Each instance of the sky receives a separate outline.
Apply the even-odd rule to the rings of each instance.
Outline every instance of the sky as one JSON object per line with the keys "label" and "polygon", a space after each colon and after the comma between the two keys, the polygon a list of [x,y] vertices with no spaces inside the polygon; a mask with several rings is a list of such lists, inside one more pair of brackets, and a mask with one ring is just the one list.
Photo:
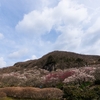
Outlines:
{"label": "sky", "polygon": [[8,66],[12,66],[13,64],[17,62],[26,61],[32,59],[37,59],[41,57],[49,52],[57,50],[62,51],[67,51],[74,52],[82,54],[96,55],[100,55],[100,4],[100,0],[0,0],[0,68]]}

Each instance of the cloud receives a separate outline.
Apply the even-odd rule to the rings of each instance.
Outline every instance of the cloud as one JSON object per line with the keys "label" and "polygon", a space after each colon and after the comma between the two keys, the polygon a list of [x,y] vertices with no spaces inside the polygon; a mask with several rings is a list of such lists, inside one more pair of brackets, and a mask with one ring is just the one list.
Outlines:
{"label": "cloud", "polygon": [[1,32],[0,34],[0,39],[3,39],[4,37],[4,36]]}
{"label": "cloud", "polygon": [[57,39],[54,45],[54,48],[61,49],[59,50],[64,50],[77,51],[78,48],[80,47],[82,38],[83,37],[83,33],[82,29],[78,27],[66,26],[64,27],[60,27],[59,30],[61,33]]}
{"label": "cloud", "polygon": [[87,42],[88,44],[93,46],[95,43],[96,42],[100,39],[100,33],[99,35],[100,31],[100,17],[98,17],[94,23],[86,30],[86,33],[85,33],[83,38],[86,40],[82,42]]}
{"label": "cloud", "polygon": [[[92,48],[93,46],[95,51],[98,46],[98,41],[100,36],[99,33],[100,27],[99,29],[100,18],[95,19],[97,14],[97,12],[99,8],[93,7],[92,12],[89,12],[92,7],[92,6],[88,4],[88,5],[84,2],[78,3],[81,1],[75,0],[62,0],[53,7],[48,7],[48,6],[50,2],[45,0],[42,1],[46,4],[42,10],[34,10],[24,16],[23,20],[22,20],[16,25],[16,29],[18,32],[18,30],[22,32],[23,33],[27,33],[27,34],[31,33],[35,36],[39,35],[40,36],[46,34],[50,34],[51,29],[52,30],[54,30],[57,32],[52,34],[54,34],[61,33],[59,34],[58,34],[56,38],[55,43],[50,43],[49,49],[52,50],[50,48],[62,50],[67,50],[77,52],[82,52],[82,53],[86,52],[87,49],[88,53],[90,50],[92,53]],[[43,42],[44,40],[44,38],[42,42],[43,44],[43,49],[45,48],[46,50],[47,43]],[[39,46],[42,48],[41,46],[37,44],[39,48]],[[54,38],[53,36],[52,38]],[[96,44],[96,48],[95,46]],[[93,6],[93,3],[92,4]]]}
{"label": "cloud", "polygon": [[54,21],[50,18],[49,17],[48,12],[49,14],[48,10],[49,9],[45,10],[44,12],[34,11],[31,12],[27,15],[25,15],[23,20],[19,22],[17,26],[16,27],[17,30],[23,32],[28,33],[32,33],[36,35],[36,34],[40,34],[39,35],[46,33],[44,32],[49,32],[51,30],[53,22]]}
{"label": "cloud", "polygon": [[[99,53],[100,49],[99,47],[100,43],[100,40],[97,40],[97,41],[90,45],[85,46],[87,45],[83,46],[82,45],[83,49],[81,49],[81,52],[84,52],[84,54],[88,54],[92,55],[90,54],[95,55],[100,55],[100,51]],[[88,42],[87,40],[86,42]]]}
{"label": "cloud", "polygon": [[23,61],[33,60],[37,59],[37,56],[36,55],[32,55],[32,57],[28,59],[26,59]]}
{"label": "cloud", "polygon": [[85,21],[87,19],[88,15],[87,10],[83,5],[79,5],[69,0],[61,0],[58,4],[58,5],[53,8],[49,8],[47,7],[42,10],[43,11],[34,10],[31,12],[27,14],[25,14],[23,20],[19,21],[17,25],[16,26],[16,30],[24,33],[32,33],[36,35],[38,34],[41,35],[47,33],[51,32],[49,31],[56,28],[62,25],[66,25],[70,24],[72,25],[76,25],[81,22],[81,23]]}
{"label": "cloud", "polygon": [[100,17],[98,18],[97,19],[93,25],[86,31],[91,34],[98,32],[100,32]]}
{"label": "cloud", "polygon": [[5,62],[3,57],[0,57],[0,68],[5,67],[6,67],[6,62]]}
{"label": "cloud", "polygon": [[[49,43],[50,45],[47,50],[47,45],[49,41],[44,41],[44,39],[43,37],[41,42],[43,45],[42,47],[37,41],[37,44],[34,45],[37,45],[39,49],[40,47],[44,49],[44,48],[46,49],[45,52],[52,50],[58,49],[61,50],[68,50],[73,51],[75,52],[80,50],[82,48],[80,48],[83,41],[84,33],[85,33],[84,28],[86,24],[90,22],[91,19],[89,15],[88,10],[83,4],[79,4],[75,1],[71,0],[60,0],[58,4],[53,7],[49,7],[47,6],[43,8],[41,9],[43,10],[34,10],[29,13],[24,15],[23,20],[19,21],[17,25],[16,26],[16,30],[20,32],[18,33],[26,33],[30,36],[33,37],[29,34],[33,34],[34,35],[33,38],[37,36],[45,36],[45,34],[51,34],[51,31],[54,30],[56,31],[52,34],[56,34],[55,42],[51,43]],[[44,0],[45,1],[42,1],[48,3],[45,5],[49,5],[49,2]],[[56,33],[61,33],[59,34]],[[54,38],[53,36],[52,38]]]}
{"label": "cloud", "polygon": [[85,32],[83,36],[82,43],[81,42],[81,47],[82,49],[83,47],[82,52],[90,54],[100,54],[99,50],[100,52],[99,44],[100,46],[100,17],[97,17],[93,24],[89,27],[88,28]]}
{"label": "cloud", "polygon": [[8,55],[8,57],[14,59],[19,58],[24,56],[26,56],[24,55],[28,53],[28,49],[24,48],[26,49],[23,49],[13,52]]}
{"label": "cloud", "polygon": [[32,55],[32,59],[37,59],[36,55]]}

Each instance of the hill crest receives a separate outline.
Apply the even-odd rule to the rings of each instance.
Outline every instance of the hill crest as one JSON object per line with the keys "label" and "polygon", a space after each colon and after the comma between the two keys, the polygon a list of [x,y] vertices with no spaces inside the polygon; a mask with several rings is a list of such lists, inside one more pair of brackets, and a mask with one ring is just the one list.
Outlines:
{"label": "hill crest", "polygon": [[99,64],[100,62],[100,56],[92,55],[85,55],[72,52],[62,51],[55,51],[51,52],[45,55],[38,59],[26,61],[27,62],[18,62],[14,64],[14,67],[20,67],[27,68],[31,68],[36,66],[40,68],[45,69],[49,71],[55,70],[57,69],[61,69],[73,67],[79,67],[91,65],[95,64]]}

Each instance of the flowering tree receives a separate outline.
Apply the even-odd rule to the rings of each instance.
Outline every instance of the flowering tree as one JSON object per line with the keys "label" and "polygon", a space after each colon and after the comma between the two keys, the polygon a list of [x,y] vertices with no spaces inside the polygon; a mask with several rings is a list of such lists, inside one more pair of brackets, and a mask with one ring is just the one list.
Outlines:
{"label": "flowering tree", "polygon": [[83,67],[81,68],[72,68],[61,71],[63,70],[61,70],[57,72],[52,72],[45,76],[44,75],[44,80],[45,84],[50,83],[51,84],[55,84],[53,83],[57,84],[59,82],[68,83],[66,84],[72,83],[76,83],[89,82],[93,82],[95,79],[93,75],[94,71],[95,73],[95,68],[91,67]]}

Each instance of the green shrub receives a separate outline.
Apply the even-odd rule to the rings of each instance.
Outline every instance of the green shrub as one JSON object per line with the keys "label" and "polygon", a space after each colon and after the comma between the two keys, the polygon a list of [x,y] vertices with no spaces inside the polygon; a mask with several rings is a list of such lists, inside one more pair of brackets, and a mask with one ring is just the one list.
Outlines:
{"label": "green shrub", "polygon": [[92,85],[92,83],[90,82],[84,82],[80,84],[79,87],[83,89],[85,89]]}
{"label": "green shrub", "polygon": [[81,94],[82,90],[79,88],[74,86],[65,86],[63,90],[64,90],[64,98],[66,98],[68,100],[79,100],[80,96],[81,98]]}
{"label": "green shrub", "polygon": [[94,90],[100,100],[100,86],[94,86],[93,90]]}
{"label": "green shrub", "polygon": [[[75,86],[65,86],[63,90],[64,90],[64,98],[66,98],[68,100],[97,100],[98,96],[96,92],[92,89],[86,88],[83,89],[79,87]],[[100,92],[99,90],[98,94]]]}
{"label": "green shrub", "polygon": [[63,90],[64,83],[60,82],[61,83],[56,84],[56,88],[58,88],[62,90]]}
{"label": "green shrub", "polygon": [[97,100],[97,95],[95,91],[94,90],[90,90],[86,89],[88,90],[83,91],[81,95],[82,100]]}
{"label": "green shrub", "polygon": [[96,72],[95,70],[94,76],[96,80],[100,80],[100,68],[96,68]]}

